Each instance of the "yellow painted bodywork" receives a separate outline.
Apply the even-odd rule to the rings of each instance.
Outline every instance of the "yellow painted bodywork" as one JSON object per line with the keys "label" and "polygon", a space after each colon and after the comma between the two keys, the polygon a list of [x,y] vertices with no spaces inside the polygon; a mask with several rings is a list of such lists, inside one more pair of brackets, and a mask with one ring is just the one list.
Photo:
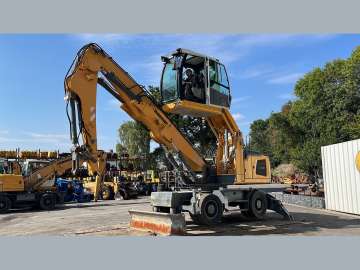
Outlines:
{"label": "yellow painted bodywork", "polygon": [[[116,193],[118,189],[117,184],[114,180],[114,182],[106,181],[100,181],[100,187],[97,186],[99,182],[95,180],[96,181],[90,180],[84,180],[83,183],[84,189],[85,187],[87,191],[93,194],[94,194],[94,200],[97,201],[100,193],[103,189],[104,185],[105,186],[109,187],[112,192]],[[106,200],[110,199],[109,196],[109,194],[104,194],[103,192],[102,197],[102,199]],[[96,195],[96,200],[95,198]]]}
{"label": "yellow painted bodywork", "polygon": [[25,186],[24,185],[24,180],[22,176],[21,175],[7,174],[0,174],[0,192],[20,192],[24,191]]}
{"label": "yellow painted bodywork", "polygon": [[0,192],[14,192],[31,191],[35,191],[56,190],[56,186],[48,187],[49,186],[43,187],[44,183],[55,178],[55,176],[60,175],[64,173],[72,167],[72,162],[71,157],[68,157],[56,160],[49,163],[45,166],[32,171],[30,175],[22,177],[19,164],[16,162],[12,162],[13,172],[12,174],[0,174]]}
{"label": "yellow painted bodywork", "polygon": [[[271,168],[270,161],[268,157],[264,155],[250,155],[244,160],[245,172],[245,180],[246,184],[255,184],[270,183],[269,178],[271,174]],[[266,176],[260,175],[259,176],[256,172],[256,164],[258,160],[266,160]],[[234,183],[237,184],[237,182]]]}
{"label": "yellow painted bodywork", "polygon": [[[253,183],[259,184],[264,183],[270,183],[271,177],[271,171],[269,157],[262,155],[248,155],[244,160],[244,146],[242,134],[236,122],[227,108],[214,105],[202,104],[186,100],[183,100],[163,105],[163,110],[168,113],[184,115],[189,115],[195,117],[204,117],[207,121],[213,132],[217,138],[218,144],[216,162],[217,174],[219,175],[236,174],[235,184],[249,184]],[[255,169],[256,161],[262,159],[266,159],[266,176],[257,175]],[[224,156],[225,152],[229,153],[231,148],[234,148],[234,156],[229,156],[224,160]],[[227,143],[225,142],[224,135],[225,130],[229,135]]]}
{"label": "yellow painted bodywork", "polygon": [[155,177],[155,171],[153,170],[148,170],[147,169],[146,174],[144,178],[144,181],[147,183],[159,183],[160,181],[158,177]]}

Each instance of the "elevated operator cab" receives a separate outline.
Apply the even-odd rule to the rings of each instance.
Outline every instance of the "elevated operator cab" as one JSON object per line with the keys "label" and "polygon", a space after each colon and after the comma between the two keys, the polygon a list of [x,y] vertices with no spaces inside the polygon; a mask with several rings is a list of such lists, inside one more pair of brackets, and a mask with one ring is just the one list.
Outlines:
{"label": "elevated operator cab", "polygon": [[229,108],[231,101],[231,95],[229,82],[225,67],[218,59],[213,58],[188,50],[180,48],[167,56],[163,56],[162,59],[164,66],[161,78],[160,91],[165,111],[176,113],[185,114],[185,113],[196,116],[196,111],[209,109],[209,106],[214,107],[224,107]]}

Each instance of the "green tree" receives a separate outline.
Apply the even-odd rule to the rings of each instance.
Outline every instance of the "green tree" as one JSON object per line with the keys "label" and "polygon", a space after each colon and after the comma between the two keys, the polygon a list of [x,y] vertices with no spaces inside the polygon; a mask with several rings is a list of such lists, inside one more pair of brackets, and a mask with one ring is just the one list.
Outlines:
{"label": "green tree", "polygon": [[360,47],[357,47],[349,58],[344,60],[338,59],[328,63],[322,68],[316,68],[306,74],[296,83],[294,91],[296,99],[284,105],[281,112],[271,114],[269,118],[264,120],[257,120],[252,123],[250,133],[252,140],[252,147],[269,155],[273,160],[273,164],[286,163],[290,161],[309,174],[317,176],[321,173],[321,146],[332,144],[359,138],[360,134]]}
{"label": "green tree", "polygon": [[271,154],[271,144],[270,144],[268,132],[269,132],[269,120],[258,119],[253,122],[250,127],[250,132],[249,134],[251,139],[250,142],[250,150],[253,151],[263,153],[269,155]]}
{"label": "green tree", "polygon": [[118,142],[116,145],[116,153],[120,155],[124,153],[127,153],[128,152],[126,148],[120,143]]}
{"label": "green tree", "polygon": [[[133,121],[128,121],[123,123],[118,130],[119,137],[119,141],[118,145],[117,144],[117,149],[122,147],[125,148],[130,156],[145,156],[149,155],[150,151],[150,135],[147,129],[140,123]],[[118,146],[120,144],[122,146]]]}

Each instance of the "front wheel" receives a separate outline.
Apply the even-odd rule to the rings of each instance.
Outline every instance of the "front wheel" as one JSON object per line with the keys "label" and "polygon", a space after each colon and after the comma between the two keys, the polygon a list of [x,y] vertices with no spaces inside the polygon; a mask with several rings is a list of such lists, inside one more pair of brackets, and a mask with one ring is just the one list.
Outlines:
{"label": "front wheel", "polygon": [[199,219],[199,223],[210,226],[215,225],[221,223],[222,219],[223,211],[223,205],[219,198],[216,195],[212,194],[207,194],[209,195],[205,195],[200,198],[200,205],[201,211],[199,216],[194,219]]}
{"label": "front wheel", "polygon": [[4,196],[0,196],[0,214],[2,214],[6,213],[11,209],[11,205],[12,205],[11,201],[8,197]]}

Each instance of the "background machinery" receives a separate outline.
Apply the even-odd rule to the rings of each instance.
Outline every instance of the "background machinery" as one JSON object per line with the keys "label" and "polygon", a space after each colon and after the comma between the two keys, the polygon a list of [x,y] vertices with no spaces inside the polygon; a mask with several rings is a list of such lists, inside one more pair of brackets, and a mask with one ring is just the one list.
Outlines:
{"label": "background machinery", "polygon": [[[25,161],[21,161],[18,155],[14,155],[16,151],[2,151],[1,155],[5,158],[0,163],[0,213],[4,213],[13,208],[18,208],[32,206],[36,206],[44,210],[50,210],[54,209],[55,205],[63,202],[63,194],[58,191],[55,183],[56,177],[62,175],[71,169],[72,161],[71,156],[66,156],[61,158],[57,158],[53,155],[43,155],[44,160],[39,159],[37,152],[25,151],[21,152],[21,159],[25,158]],[[9,153],[12,152],[13,156]]]}
{"label": "background machinery", "polygon": [[[136,213],[136,220],[132,220],[133,227],[140,227],[150,223],[148,217],[152,218],[158,214],[163,216],[163,212],[178,214],[183,211],[188,211],[196,223],[213,224],[220,222],[223,212],[234,207],[250,217],[263,218],[267,209],[272,209],[286,217],[290,218],[289,214],[279,201],[267,192],[283,190],[283,186],[270,184],[270,162],[267,156],[245,152],[242,134],[229,110],[231,100],[230,87],[225,67],[219,60],[181,48],[162,58],[164,66],[161,78],[161,94],[162,100],[161,105],[101,48],[95,44],[89,44],[80,49],[65,79],[65,93],[70,111],[69,115],[73,148],[73,168],[75,172],[78,167],[79,159],[89,160],[89,167],[93,174],[97,175],[97,180],[101,179],[100,159],[97,153],[96,112],[96,93],[98,83],[119,101],[122,109],[134,119],[142,123],[150,132],[151,138],[164,147],[168,160],[180,175],[182,186],[187,188],[181,190],[153,192],[151,197],[154,213]],[[207,162],[168,117],[169,113],[203,118],[209,125],[217,139],[216,155],[213,164]],[[78,127],[82,137],[82,143],[79,142]]]}
{"label": "background machinery", "polygon": [[82,177],[83,181],[84,187],[88,192],[92,193],[95,201],[100,198],[100,199],[104,200],[123,199],[128,200],[126,199],[136,198],[138,194],[134,185],[134,182],[126,181],[126,180],[120,167],[121,158],[118,157],[118,155],[112,152],[106,152],[105,155],[101,154],[103,156],[107,158],[100,160],[101,167],[105,169],[100,175],[102,177],[95,177],[98,175],[93,173],[89,176],[88,173],[88,169],[84,168],[77,169],[77,175],[82,175],[82,171],[85,169],[87,175]]}

